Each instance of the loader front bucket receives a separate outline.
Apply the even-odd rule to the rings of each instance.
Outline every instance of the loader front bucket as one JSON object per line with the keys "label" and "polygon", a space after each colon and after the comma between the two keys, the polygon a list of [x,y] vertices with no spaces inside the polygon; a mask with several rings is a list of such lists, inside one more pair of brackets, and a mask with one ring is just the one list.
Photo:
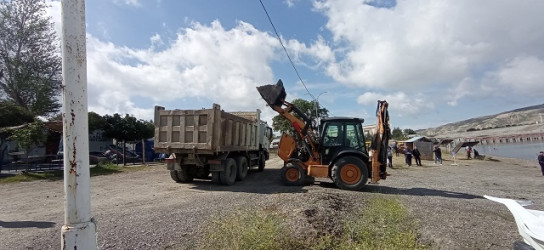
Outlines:
{"label": "loader front bucket", "polygon": [[259,92],[262,97],[267,103],[270,106],[281,106],[283,103],[286,97],[286,93],[284,87],[283,88],[283,83],[280,79],[275,85],[271,84],[257,87],[258,92]]}

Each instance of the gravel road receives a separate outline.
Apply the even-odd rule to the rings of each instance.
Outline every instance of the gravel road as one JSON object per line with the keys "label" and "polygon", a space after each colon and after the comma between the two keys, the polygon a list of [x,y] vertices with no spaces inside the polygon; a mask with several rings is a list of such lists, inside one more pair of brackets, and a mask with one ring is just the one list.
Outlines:
{"label": "gravel road", "polygon": [[[360,192],[338,190],[326,179],[320,179],[313,185],[301,187],[288,187],[280,185],[279,168],[282,164],[279,158],[273,156],[268,162],[264,172],[251,172],[247,179],[230,187],[214,185],[207,181],[197,181],[191,184],[179,184],[172,181],[163,165],[151,166],[145,170],[92,177],[92,210],[98,226],[98,244],[101,249],[183,249],[192,240],[198,240],[200,227],[206,222],[242,208],[261,209],[273,207],[293,215],[290,219],[293,225],[299,225],[294,230],[314,235],[324,230],[331,232],[338,229],[339,218],[348,215],[371,197],[379,196],[399,199],[418,220],[422,242],[428,244],[431,249],[512,249],[513,242],[520,239],[512,216],[504,205],[481,198],[485,195],[534,201],[533,209],[544,210],[544,179],[534,163],[502,158],[498,161],[459,160],[457,166],[452,166],[450,161],[445,161],[442,167],[423,160],[424,167],[399,168],[389,170],[391,177],[377,185],[368,185]],[[63,224],[64,212],[63,181],[38,181],[0,185],[0,249],[60,249],[60,229]]]}

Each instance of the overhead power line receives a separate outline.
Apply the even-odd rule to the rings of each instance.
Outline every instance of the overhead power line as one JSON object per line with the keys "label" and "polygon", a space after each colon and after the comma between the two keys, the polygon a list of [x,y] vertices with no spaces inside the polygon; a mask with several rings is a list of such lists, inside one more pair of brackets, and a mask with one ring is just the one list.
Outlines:
{"label": "overhead power line", "polygon": [[266,14],[271,25],[279,41],[279,42],[288,58],[300,81],[303,85],[306,90],[311,97],[316,101],[316,99],[310,92],[306,86],[306,85],[302,79],[294,63],[284,45],[281,38],[278,33],[274,24],[267,10],[262,1],[263,0],[259,0],[263,9]]}

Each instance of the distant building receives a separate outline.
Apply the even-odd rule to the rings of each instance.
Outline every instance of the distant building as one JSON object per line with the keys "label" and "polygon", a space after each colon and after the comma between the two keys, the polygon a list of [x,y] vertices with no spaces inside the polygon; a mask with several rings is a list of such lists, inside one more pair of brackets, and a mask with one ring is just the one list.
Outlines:
{"label": "distant building", "polygon": [[413,150],[414,146],[418,148],[418,149],[421,154],[421,159],[426,160],[433,160],[433,144],[432,140],[422,136],[418,136],[412,138],[405,141],[403,141],[404,145],[409,148]]}

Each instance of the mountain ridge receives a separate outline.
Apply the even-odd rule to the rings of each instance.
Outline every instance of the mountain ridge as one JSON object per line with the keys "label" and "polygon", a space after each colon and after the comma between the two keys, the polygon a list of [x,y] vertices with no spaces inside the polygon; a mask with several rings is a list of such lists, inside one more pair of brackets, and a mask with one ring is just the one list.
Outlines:
{"label": "mountain ridge", "polygon": [[542,124],[542,116],[544,116],[544,104],[539,104],[520,108],[495,114],[476,117],[461,121],[450,123],[436,127],[418,130],[416,132],[422,135],[437,137],[445,137],[475,135],[482,135],[502,133],[503,134],[513,134],[537,132],[542,132],[544,124]]}

